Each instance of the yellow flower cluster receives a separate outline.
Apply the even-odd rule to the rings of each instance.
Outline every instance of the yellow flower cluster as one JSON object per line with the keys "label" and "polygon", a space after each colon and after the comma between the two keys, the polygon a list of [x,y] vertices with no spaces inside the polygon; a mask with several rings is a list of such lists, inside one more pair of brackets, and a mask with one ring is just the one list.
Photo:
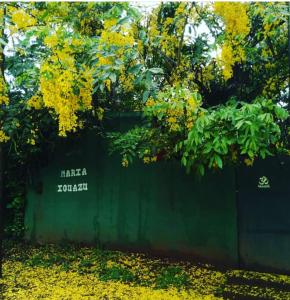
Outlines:
{"label": "yellow flower cluster", "polygon": [[134,80],[134,76],[131,74],[127,74],[126,76],[126,74],[122,72],[119,78],[120,82],[126,91],[130,92],[131,91],[134,89],[134,83],[133,85]]}
{"label": "yellow flower cluster", "polygon": [[[210,82],[215,79],[214,70],[214,65],[211,63],[210,63],[201,68],[197,75],[198,80],[204,84],[210,92],[211,88]],[[190,73],[188,75],[188,80],[194,80],[193,75],[194,74]]]}
{"label": "yellow flower cluster", "polygon": [[[150,19],[148,31],[148,36],[151,42],[155,40],[156,38],[160,36],[160,32],[158,26],[158,8],[156,8],[153,10],[153,14],[150,17]],[[169,25],[167,22],[167,26]]]}
{"label": "yellow flower cluster", "polygon": [[219,62],[223,65],[223,69],[222,69],[224,77],[226,80],[232,77],[233,73],[233,67],[235,63],[244,61],[246,58],[244,49],[242,47],[238,46],[235,47],[230,44],[226,42],[224,44],[222,48],[221,57]]}
{"label": "yellow flower cluster", "polygon": [[7,142],[10,138],[11,137],[7,136],[3,130],[4,129],[0,129],[0,142],[3,143]]}
{"label": "yellow flower cluster", "polygon": [[180,3],[175,13],[177,15],[184,15],[182,14],[186,13],[186,3]]}
{"label": "yellow flower cluster", "polygon": [[193,93],[186,89],[182,89],[177,92],[171,92],[171,95],[166,95],[165,98],[162,92],[156,101],[155,99],[149,98],[146,103],[146,107],[145,111],[150,113],[160,119],[160,115],[164,116],[162,120],[168,128],[170,132],[177,132],[185,128],[190,129],[192,126],[201,103],[197,93]]}
{"label": "yellow flower cluster", "polygon": [[244,163],[248,166],[252,166],[254,162],[254,159],[252,158],[246,158],[245,160],[244,158]]}
{"label": "yellow flower cluster", "polygon": [[118,20],[114,18],[110,18],[112,19],[108,19],[104,21],[104,29],[106,30],[110,29],[109,30],[114,26],[117,24]]}
{"label": "yellow flower cluster", "polygon": [[123,156],[122,161],[121,163],[123,167],[128,167],[129,163],[129,162],[126,156]]}
{"label": "yellow flower cluster", "polygon": [[73,38],[71,41],[71,45],[75,47],[79,47],[84,45],[83,41],[81,39]]}
{"label": "yellow flower cluster", "polygon": [[175,53],[175,49],[176,49],[178,43],[178,39],[176,36],[172,36],[165,33],[163,33],[162,38],[160,42],[160,45],[163,52],[169,57],[174,57]]}
{"label": "yellow flower cluster", "polygon": [[[101,47],[102,49],[104,44],[119,47],[132,47],[134,43],[134,38],[129,34],[125,34],[125,32],[122,32],[122,30],[119,32],[113,31],[109,31],[103,30],[100,38],[100,42],[101,44],[99,50]],[[121,50],[117,51],[120,52],[120,51]]]}
{"label": "yellow flower cluster", "polygon": [[[126,91],[131,91],[133,88],[133,83],[134,79],[133,75],[129,75],[125,74],[125,65],[127,61],[127,55],[131,53],[132,48],[135,44],[134,33],[133,26],[127,23],[123,25],[117,25],[117,19],[111,19],[105,20],[104,25],[104,30],[102,30],[99,40],[98,51],[96,55],[98,59],[97,65],[100,69],[101,74],[104,67],[110,66],[114,67],[116,59],[119,59],[124,65],[119,66],[120,82]],[[111,90],[111,82],[107,79],[103,82],[109,91]]]}
{"label": "yellow flower cluster", "polygon": [[282,12],[285,6],[284,2],[254,2],[252,6],[254,9],[254,13],[262,18],[263,22],[263,35],[267,38],[274,38],[278,40],[283,44],[287,38],[287,36],[280,33],[286,31],[288,26],[287,22],[282,22],[283,19],[287,18],[286,14],[281,15],[281,10]]}
{"label": "yellow flower cluster", "polygon": [[121,57],[125,55],[127,51],[130,51],[135,42],[133,35],[133,31],[131,27],[127,24],[119,26],[116,26],[118,20],[114,19],[109,19],[104,22],[104,29],[101,33],[98,49],[100,51],[97,55],[99,59],[98,65],[106,65],[114,63],[115,58],[109,57],[103,57],[100,52],[106,50],[112,50],[114,47],[114,53],[117,57]]}
{"label": "yellow flower cluster", "polygon": [[16,25],[18,29],[24,29],[28,27],[32,27],[32,26],[36,25],[37,21],[36,19],[27,13],[22,9],[20,9],[13,12],[11,17],[14,24]]}
{"label": "yellow flower cluster", "polygon": [[226,32],[234,38],[238,36],[238,35],[245,36],[250,32],[250,25],[249,18],[247,12],[249,4],[248,3],[234,2],[214,2],[214,12],[223,18],[226,28]]}
{"label": "yellow flower cluster", "polygon": [[[80,110],[90,109],[91,107],[92,84],[93,80],[91,70],[86,69],[78,74],[77,73],[75,68],[63,70],[57,66],[44,64],[41,70],[43,74],[48,70],[53,78],[47,78],[45,75],[42,75],[40,81],[40,89],[43,96],[43,101],[45,106],[54,110],[58,117],[59,123],[59,136],[66,136],[67,132],[71,131],[75,131],[78,126],[77,121],[78,119],[76,113]],[[74,88],[77,82],[82,82],[79,86],[79,92],[78,96],[74,91]]]}
{"label": "yellow flower cluster", "polygon": [[232,77],[233,73],[233,67],[235,63],[244,61],[246,57],[243,45],[244,38],[249,34],[250,30],[250,23],[248,15],[247,16],[248,5],[247,3],[231,2],[214,2],[214,12],[222,18],[225,24],[226,38],[222,48],[221,56],[219,59],[219,63],[223,68],[223,75],[226,80]]}
{"label": "yellow flower cluster", "polygon": [[35,139],[33,138],[29,138],[27,141],[28,144],[35,145],[36,143]]}
{"label": "yellow flower cluster", "polygon": [[2,25],[4,13],[3,5],[0,10],[0,21]]}
{"label": "yellow flower cluster", "polygon": [[37,94],[33,96],[27,101],[27,104],[28,106],[37,110],[40,110],[43,106],[43,101],[42,97],[38,94]]}
{"label": "yellow flower cluster", "polygon": [[2,75],[0,77],[0,105],[4,105],[2,104],[8,105],[9,103],[9,99],[7,95],[7,87],[5,83],[5,81]]}
{"label": "yellow flower cluster", "polygon": [[[81,70],[80,70],[78,75],[75,80],[79,83],[79,109],[83,108],[84,109],[91,109],[92,107],[92,103],[93,83],[94,82],[93,75],[93,71],[92,69],[88,67],[83,65]],[[98,113],[98,116],[102,116],[99,118],[101,119],[103,115],[103,111],[101,107]]]}
{"label": "yellow flower cluster", "polygon": [[44,43],[44,44],[51,48],[55,48],[58,44],[58,38],[56,33],[55,33],[51,35],[50,35],[46,37],[45,36]]}
{"label": "yellow flower cluster", "polygon": [[60,136],[66,136],[67,132],[74,131],[79,127],[77,113],[79,111],[83,111],[91,108],[93,84],[93,74],[91,69],[83,65],[81,69],[77,68],[73,50],[70,46],[70,41],[62,40],[62,47],[57,47],[58,37],[52,35],[46,38],[45,42],[48,46],[53,48],[53,54],[46,60],[43,63],[40,70],[41,74],[40,79],[40,93],[42,94],[43,100],[39,99],[38,94],[32,97],[28,102],[29,105],[37,109],[41,108],[42,102],[44,106],[53,110],[58,118]]}
{"label": "yellow flower cluster", "polygon": [[[167,17],[162,20],[159,28],[158,25],[160,21],[158,17],[159,13],[158,11],[161,7],[156,8],[150,19],[149,26],[148,36],[150,41],[149,45],[152,44],[159,47],[162,52],[167,56],[172,58],[176,58],[177,53],[177,49],[181,46],[180,42],[184,33],[184,28],[186,24],[186,20],[190,12],[186,9],[187,7],[187,3],[179,3],[179,4],[175,12],[174,18],[171,17]],[[172,26],[176,27],[174,31],[172,30]],[[150,51],[153,49],[149,49]]]}
{"label": "yellow flower cluster", "polygon": [[277,62],[276,58],[279,54],[281,50],[281,45],[287,45],[288,41],[288,38],[286,33],[288,29],[288,23],[286,14],[283,13],[285,7],[283,2],[254,2],[251,6],[251,13],[261,20],[262,22],[261,34],[259,40],[259,47],[256,49],[263,59],[264,63],[257,64],[253,65],[254,76],[260,76],[261,72],[265,72],[269,75],[265,82],[262,92],[263,97],[273,98],[279,90],[281,91],[286,89],[289,83],[288,78],[285,80],[281,80],[281,75],[277,67]]}
{"label": "yellow flower cluster", "polygon": [[[196,12],[195,6],[188,2],[179,2],[176,8],[174,15],[163,17],[159,17],[164,14],[159,12],[162,10],[162,5],[156,8],[150,16],[148,30],[148,37],[149,41],[148,46],[146,43],[146,51],[151,52],[154,57],[156,50],[171,59],[177,63],[172,69],[168,79],[168,82],[172,85],[182,85],[184,81],[189,85],[187,86],[194,89],[197,88],[194,78],[196,76],[192,71],[192,62],[187,55],[182,51],[184,44],[191,43],[191,39],[186,35],[185,27],[190,23],[193,23],[197,20],[198,16]],[[207,77],[204,77],[202,81],[206,81]]]}
{"label": "yellow flower cluster", "polygon": [[29,138],[27,140],[27,144],[29,144],[33,146],[36,144],[37,137],[37,133],[38,129],[31,129],[30,133],[31,133]]}
{"label": "yellow flower cluster", "polygon": [[151,156],[153,157],[149,156],[144,156],[143,159],[144,164],[148,164],[154,162],[158,161],[157,160],[157,156]]}
{"label": "yellow flower cluster", "polygon": [[105,57],[99,56],[98,59],[99,57],[98,65],[102,66],[106,65],[110,65],[113,64],[113,58],[111,57]]}
{"label": "yellow flower cluster", "polygon": [[74,131],[83,124],[78,121],[77,113],[91,108],[93,85],[93,78],[92,69],[85,66],[77,67],[77,63],[75,57],[77,51],[76,47],[81,47],[84,43],[76,38],[64,38],[63,29],[57,29],[55,32],[45,37],[44,44],[51,49],[51,54],[42,64],[40,70],[40,85],[39,90],[36,95],[32,96],[27,102],[28,106],[36,109],[40,109],[45,106],[53,113],[54,117],[58,119],[60,136],[66,136],[68,132]]}
{"label": "yellow flower cluster", "polygon": [[[275,92],[275,91],[279,90],[279,86],[281,83],[281,81],[279,77],[279,74],[275,74],[266,81],[265,84],[264,88],[262,92],[262,95],[270,98]],[[287,85],[287,80],[286,83],[285,81],[286,85]],[[280,89],[281,91],[281,88]]]}
{"label": "yellow flower cluster", "polygon": [[95,109],[95,114],[98,120],[101,121],[103,119],[104,115],[104,109],[101,107],[99,107]]}

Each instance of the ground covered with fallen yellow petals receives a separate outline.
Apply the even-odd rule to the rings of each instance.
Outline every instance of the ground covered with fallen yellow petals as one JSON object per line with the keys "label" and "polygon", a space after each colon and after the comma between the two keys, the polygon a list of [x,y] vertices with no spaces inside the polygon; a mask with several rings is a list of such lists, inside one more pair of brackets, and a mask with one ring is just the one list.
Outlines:
{"label": "ground covered with fallen yellow petals", "polygon": [[116,251],[108,251],[95,248],[89,248],[72,245],[56,246],[51,245],[41,246],[33,246],[25,244],[5,243],[4,278],[0,282],[2,299],[50,299],[54,300],[79,299],[101,299],[106,300],[121,299],[149,299],[158,300],[191,299],[203,299],[207,300],[222,299],[290,299],[290,276],[231,269],[219,269],[213,265],[153,258],[142,254],[124,253]]}

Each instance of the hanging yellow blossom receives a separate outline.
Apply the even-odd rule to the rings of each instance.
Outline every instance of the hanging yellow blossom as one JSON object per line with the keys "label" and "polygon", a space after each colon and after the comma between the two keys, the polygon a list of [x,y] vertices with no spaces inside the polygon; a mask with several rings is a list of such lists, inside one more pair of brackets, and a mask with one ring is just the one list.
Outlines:
{"label": "hanging yellow blossom", "polygon": [[233,70],[232,70],[234,63],[235,65],[236,60],[233,54],[233,51],[231,46],[227,44],[224,44],[222,48],[221,56],[221,60],[223,67],[223,73],[224,77],[226,80],[232,77],[233,73]]}
{"label": "hanging yellow blossom", "polygon": [[247,158],[245,160],[244,158],[244,163],[248,166],[252,166],[254,162],[254,160],[252,157],[251,159]]}
{"label": "hanging yellow blossom", "polygon": [[53,34],[49,36],[45,37],[44,42],[44,44],[51,48],[53,48],[57,46],[58,44],[58,38],[56,33],[54,34]]}
{"label": "hanging yellow blossom", "polygon": [[42,99],[40,95],[37,94],[33,96],[27,101],[27,104],[28,106],[37,110],[41,109],[43,107],[43,103]]}
{"label": "hanging yellow blossom", "polygon": [[244,36],[248,35],[250,31],[250,25],[249,18],[247,14],[247,10],[249,5],[248,3],[234,2],[214,2],[214,9],[215,13],[222,17],[224,21],[226,28],[226,32],[233,37],[235,37],[239,35]]}
{"label": "hanging yellow blossom", "polygon": [[126,91],[129,92],[133,90],[134,88],[134,83],[133,85],[134,80],[134,76],[132,74],[128,74],[126,75],[125,73],[121,73],[120,77],[119,78],[120,82]]}
{"label": "hanging yellow blossom", "polygon": [[36,143],[35,139],[33,138],[29,138],[27,141],[27,143],[31,145],[35,145]]}
{"label": "hanging yellow blossom", "polygon": [[4,80],[3,76],[0,76],[0,105],[4,105],[2,104],[8,105],[9,101],[9,99],[7,95],[7,87]]}
{"label": "hanging yellow blossom", "polygon": [[222,18],[224,22],[226,35],[224,45],[223,43],[221,54],[218,61],[222,68],[223,75],[226,80],[232,77],[233,73],[233,67],[235,63],[244,61],[246,58],[245,52],[243,44],[246,36],[250,33],[250,23],[249,18],[247,14],[248,5],[247,3],[229,2],[214,2],[214,12]]}
{"label": "hanging yellow blossom", "polygon": [[97,117],[100,122],[103,118],[104,116],[104,109],[102,107],[98,107],[95,111]]}
{"label": "hanging yellow blossom", "polygon": [[12,19],[13,23],[17,26],[18,29],[25,29],[25,28],[34,26],[37,22],[35,18],[27,13],[22,9],[21,9],[14,11],[12,14]]}
{"label": "hanging yellow blossom", "polygon": [[129,162],[126,156],[125,155],[122,159],[122,163],[121,163],[123,167],[128,167],[129,163]]}
{"label": "hanging yellow blossom", "polygon": [[110,93],[111,89],[111,80],[110,79],[106,79],[104,82],[106,87],[107,87],[107,88]]}
{"label": "hanging yellow blossom", "polygon": [[[113,31],[102,31],[102,33],[100,39],[100,44],[99,49],[101,49],[107,46],[114,46],[127,48],[132,47],[134,43],[134,39],[132,35],[131,36],[131,31],[130,29],[126,30],[126,29],[121,27],[120,31],[119,32]],[[126,49],[118,49],[117,51],[118,53],[122,53]]]}
{"label": "hanging yellow blossom", "polygon": [[0,129],[0,142],[3,143],[7,142],[10,138],[11,137],[7,136],[3,130],[4,129]]}
{"label": "hanging yellow blossom", "polygon": [[[92,72],[88,69],[85,70],[78,75],[75,69],[64,70],[57,66],[50,66],[51,78],[47,78],[44,72],[48,69],[46,64],[42,69],[43,72],[40,81],[40,89],[43,95],[43,102],[46,107],[53,108],[58,116],[59,126],[59,136],[66,136],[66,133],[70,131],[75,131],[78,126],[77,121],[77,111],[91,108],[93,79],[92,76]],[[78,89],[79,93],[75,93],[76,88]],[[78,87],[77,82],[82,82]]]}
{"label": "hanging yellow blossom", "polygon": [[105,30],[110,29],[114,26],[116,25],[118,20],[114,18],[110,19],[108,19],[104,21],[104,28]]}
{"label": "hanging yellow blossom", "polygon": [[191,129],[195,120],[201,104],[201,98],[199,94],[195,91],[191,91],[186,88],[180,87],[167,88],[165,92],[160,92],[158,95],[156,100],[154,100],[150,97],[146,103],[145,113],[155,117],[163,123],[168,128],[171,133],[179,132],[183,128]]}
{"label": "hanging yellow blossom", "polygon": [[[28,103],[32,107],[37,109],[41,108],[42,103],[46,108],[51,108],[56,115],[58,120],[59,130],[59,136],[66,136],[68,132],[75,131],[81,124],[78,120],[77,112],[92,109],[93,75],[92,69],[84,65],[77,67],[74,53],[74,49],[71,48],[71,40],[65,40],[59,41],[59,39],[53,35],[52,35],[46,39],[47,45],[51,47],[53,52],[51,56],[46,59],[41,66],[40,73],[40,92],[42,95],[42,99],[39,99],[37,95],[31,98]],[[59,42],[62,46],[58,47]]]}
{"label": "hanging yellow blossom", "polygon": [[151,161],[150,157],[146,156],[143,158],[144,165],[145,164],[149,164]]}
{"label": "hanging yellow blossom", "polygon": [[[112,18],[104,21],[104,30],[101,31],[100,37],[98,43],[97,52],[96,56],[98,60],[96,66],[99,70],[99,73],[102,74],[102,72],[107,73],[108,67],[112,66],[116,75],[120,75],[120,82],[126,91],[131,91],[133,88],[133,76],[124,73],[124,65],[128,62],[127,58],[135,45],[134,32],[133,28],[134,26],[129,23],[127,23],[120,25],[116,22],[119,20]],[[111,91],[111,86],[112,82],[108,78],[104,79],[104,84],[109,91]],[[121,64],[120,63],[116,69],[116,60],[120,60]]]}
{"label": "hanging yellow blossom", "polygon": [[148,107],[152,106],[156,103],[155,102],[151,97],[147,100],[146,105]]}

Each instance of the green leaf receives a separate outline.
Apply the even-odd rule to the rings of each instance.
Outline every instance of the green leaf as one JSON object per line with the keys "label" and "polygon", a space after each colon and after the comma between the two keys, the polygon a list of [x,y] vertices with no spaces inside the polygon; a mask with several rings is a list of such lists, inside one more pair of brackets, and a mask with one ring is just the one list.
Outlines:
{"label": "green leaf", "polygon": [[109,77],[114,84],[116,81],[116,74],[115,73],[111,73],[109,76]]}
{"label": "green leaf", "polygon": [[198,165],[197,169],[198,173],[202,176],[204,176],[205,172],[205,170],[204,165],[200,164],[201,165]]}
{"label": "green leaf", "polygon": [[150,91],[149,93],[149,91],[145,91],[143,94],[143,102],[146,102],[149,96]]}
{"label": "green leaf", "polygon": [[7,42],[5,41],[1,38],[0,39],[0,44],[1,44],[5,46],[7,45]]}
{"label": "green leaf", "polygon": [[162,68],[151,68],[147,70],[154,74],[164,74],[164,72]]}
{"label": "green leaf", "polygon": [[215,155],[215,161],[220,169],[222,169],[223,165],[223,162],[220,156],[219,155]]}
{"label": "green leaf", "polygon": [[131,20],[130,19],[130,18],[131,17],[127,16],[123,18],[118,21],[117,25],[121,25],[126,23]]}
{"label": "green leaf", "polygon": [[136,75],[137,74],[138,74],[141,69],[143,65],[142,64],[138,64],[134,66],[129,68],[128,71],[129,72]]}
{"label": "green leaf", "polygon": [[181,160],[182,165],[185,166],[187,165],[187,159],[184,155]]}
{"label": "green leaf", "polygon": [[278,118],[282,120],[286,119],[289,115],[288,112],[284,109],[280,107],[276,106],[275,107],[275,113],[277,117]]}

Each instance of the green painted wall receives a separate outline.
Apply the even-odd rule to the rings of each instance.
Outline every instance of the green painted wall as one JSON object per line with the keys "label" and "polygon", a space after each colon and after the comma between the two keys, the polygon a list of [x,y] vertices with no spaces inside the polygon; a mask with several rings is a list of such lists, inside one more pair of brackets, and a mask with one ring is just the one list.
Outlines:
{"label": "green painted wall", "polygon": [[[239,191],[238,198],[240,259],[243,266],[253,268],[290,272],[290,156],[268,158],[266,161],[257,161],[252,168],[242,167],[238,169],[238,187]],[[263,185],[260,178],[267,177],[267,182]]]}
{"label": "green painted wall", "polygon": [[[64,141],[58,148],[49,166],[40,171],[34,177],[29,189],[25,221],[27,231],[26,238],[40,242],[54,242],[65,240],[95,244],[108,248],[134,250],[169,255],[178,255],[233,264],[238,263],[237,234],[237,224],[234,170],[229,168],[220,173],[212,174],[200,179],[188,174],[176,163],[160,163],[149,165],[136,163],[126,168],[121,167],[120,157],[107,155],[107,146],[101,138],[91,132],[86,134],[72,142]],[[127,115],[108,123],[108,130],[113,128],[124,129],[140,122],[140,118]],[[89,190],[74,192],[58,192],[58,185],[87,183]],[[60,176],[62,170],[79,169],[86,168],[87,175],[64,178]]]}
{"label": "green painted wall", "polygon": [[[202,178],[197,178],[192,174],[186,174],[179,164],[162,162],[149,165],[137,162],[127,168],[121,167],[120,156],[109,156],[105,140],[90,131],[71,141],[66,139],[57,148],[49,165],[35,174],[29,188],[25,219],[27,239],[40,242],[76,241],[101,246],[106,248],[132,250],[168,255],[183,256],[220,262],[230,265],[235,264],[251,268],[290,272],[290,157],[278,157],[256,162],[250,169],[242,166],[235,171],[229,168],[217,173],[208,173]],[[106,123],[107,130],[125,130],[140,122],[140,116],[129,115],[120,117],[115,117]],[[85,167],[84,176],[62,177],[62,171],[68,170],[81,173]],[[268,186],[260,186],[260,177],[267,177]],[[72,191],[58,192],[60,186],[66,185]],[[89,190],[73,191],[74,184],[76,189],[83,188],[84,183]]]}

